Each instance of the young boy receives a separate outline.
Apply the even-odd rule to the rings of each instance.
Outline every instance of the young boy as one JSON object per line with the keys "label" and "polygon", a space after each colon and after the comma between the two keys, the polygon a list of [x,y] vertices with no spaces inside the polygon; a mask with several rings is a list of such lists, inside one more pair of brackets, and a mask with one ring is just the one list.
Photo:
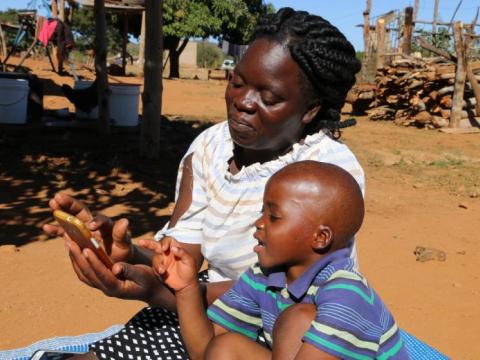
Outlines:
{"label": "young boy", "polygon": [[[355,271],[349,255],[349,243],[362,224],[364,213],[363,198],[358,184],[348,172],[334,165],[312,161],[303,161],[286,166],[271,177],[265,188],[262,214],[255,224],[258,243],[254,249],[258,256],[258,264],[245,272],[232,288],[209,307],[206,315],[193,258],[175,243],[161,245],[153,242],[142,243],[157,253],[153,261],[153,268],[175,292],[181,332],[191,359],[374,359],[409,359],[394,320],[375,292],[370,287],[362,275]],[[260,345],[256,340],[263,331],[268,347]]]}

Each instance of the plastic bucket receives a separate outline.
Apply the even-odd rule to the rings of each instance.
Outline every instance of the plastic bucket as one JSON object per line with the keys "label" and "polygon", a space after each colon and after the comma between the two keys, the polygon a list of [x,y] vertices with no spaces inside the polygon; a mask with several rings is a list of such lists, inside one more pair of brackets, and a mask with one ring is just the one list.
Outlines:
{"label": "plastic bucket", "polygon": [[111,93],[110,100],[110,116],[113,120],[115,126],[137,126],[139,122],[139,117],[138,113],[139,105],[140,85],[128,84],[110,84]]}
{"label": "plastic bucket", "polygon": [[[83,119],[97,119],[98,117],[98,107],[94,107],[90,112],[85,112],[77,108],[76,107],[75,112],[76,118]],[[78,80],[77,82],[76,80],[73,89],[75,90],[82,89],[90,87],[93,83],[93,81]]]}
{"label": "plastic bucket", "polygon": [[[112,119],[115,126],[137,126],[139,121],[138,111],[139,105],[140,85],[134,84],[109,84],[111,92],[110,97],[110,103],[109,107],[110,113],[110,118]],[[93,119],[98,119],[98,106],[88,113],[86,113],[76,108],[76,118]],[[92,81],[76,81],[73,89],[82,89],[91,86]]]}
{"label": "plastic bucket", "polygon": [[29,90],[28,80],[22,79],[12,79],[0,78],[0,123],[9,124],[25,124],[27,119],[27,105]]}

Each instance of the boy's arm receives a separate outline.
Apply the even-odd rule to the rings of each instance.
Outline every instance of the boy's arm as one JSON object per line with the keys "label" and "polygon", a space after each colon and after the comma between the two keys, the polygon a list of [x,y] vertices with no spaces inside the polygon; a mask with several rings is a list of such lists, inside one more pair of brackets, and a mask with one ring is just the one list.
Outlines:
{"label": "boy's arm", "polygon": [[181,290],[176,292],[178,314],[181,333],[186,345],[187,350],[189,355],[192,360],[204,358],[205,351],[212,338],[223,333],[227,332],[227,330],[211,322],[208,318],[205,309],[206,305],[204,302],[205,297],[202,293],[202,290],[197,280],[197,282]]}

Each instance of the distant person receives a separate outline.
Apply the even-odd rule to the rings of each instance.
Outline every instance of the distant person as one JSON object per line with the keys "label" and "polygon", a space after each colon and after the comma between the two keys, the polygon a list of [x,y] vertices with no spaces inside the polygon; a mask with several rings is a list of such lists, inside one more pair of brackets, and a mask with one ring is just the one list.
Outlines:
{"label": "distant person", "polygon": [[[255,223],[257,244],[254,249],[258,256],[258,263],[242,274],[232,288],[213,303],[206,314],[194,258],[176,242],[162,243],[144,240],[140,243],[157,253],[153,258],[153,269],[175,293],[181,332],[188,351],[192,359],[334,359],[409,359],[399,328],[384,304],[370,286],[362,274],[357,271],[350,256],[349,241],[359,231],[364,215],[364,204],[361,189],[349,173],[335,165],[311,161],[303,161],[288,165],[277,172],[267,182],[264,195],[262,213]],[[268,347],[256,342],[260,334],[264,334]]]}
{"label": "distant person", "polygon": [[[177,181],[176,205],[169,223],[155,236],[158,241],[167,242],[174,239],[193,256],[198,271],[205,259],[209,263],[208,273],[201,273],[208,303],[222,295],[245,270],[257,262],[257,254],[252,250],[256,243],[254,236],[254,223],[261,208],[264,187],[270,176],[288,164],[306,160],[312,160],[335,164],[352,174],[363,191],[365,174],[349,148],[338,140],[341,128],[353,123],[340,121],[340,112],[348,92],[355,82],[355,76],[361,67],[353,47],[338,29],[321,17],[284,7],[275,14],[266,16],[259,21],[248,49],[234,70],[225,92],[228,120],[215,125],[201,133],[191,145],[180,164]],[[135,316],[120,333],[96,343],[90,347],[99,358],[120,359],[119,353],[141,359],[166,357],[185,360],[188,356],[179,333],[175,297],[151,270],[153,253],[134,245],[130,239],[127,218],[115,222],[105,217],[96,217],[94,221],[91,212],[80,201],[60,192],[50,202],[51,209],[62,209],[79,217],[104,241],[111,257],[116,263],[111,272],[88,250],[82,252],[75,243],[66,238],[74,270],[81,281],[102,291],[107,295],[125,299],[138,299],[152,305]],[[45,224],[44,229],[50,236],[64,233],[57,226]],[[350,242],[346,251],[356,263],[356,253]]]}

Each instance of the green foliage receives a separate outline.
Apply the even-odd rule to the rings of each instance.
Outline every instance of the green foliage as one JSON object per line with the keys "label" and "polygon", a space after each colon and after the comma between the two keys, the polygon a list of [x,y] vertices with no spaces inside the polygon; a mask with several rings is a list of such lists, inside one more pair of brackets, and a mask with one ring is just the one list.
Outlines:
{"label": "green foliage", "polygon": [[17,14],[17,10],[15,9],[8,9],[5,11],[0,11],[0,23],[5,23],[18,24]]}
{"label": "green foliage", "polygon": [[214,68],[218,68],[221,64],[224,58],[224,56],[220,48],[214,44],[209,42],[203,41],[205,42],[198,43],[197,50],[197,67]]}
{"label": "green foliage", "polygon": [[[84,51],[85,50],[94,48],[95,34],[95,19],[93,10],[88,8],[79,8],[75,13],[73,17],[72,29],[75,36],[75,47],[80,50]],[[122,37],[121,33],[115,25],[119,21],[117,15],[107,14],[106,19],[107,27],[107,45],[108,51],[113,53],[121,50],[122,41]]]}
{"label": "green foliage", "polygon": [[[429,43],[440,49],[448,51],[453,51],[453,39],[447,27],[439,27],[436,34],[433,34],[422,29],[418,30],[419,36],[423,37]],[[420,52],[424,56],[432,56],[431,52],[421,47],[415,42],[412,45],[412,51],[416,52]]]}

